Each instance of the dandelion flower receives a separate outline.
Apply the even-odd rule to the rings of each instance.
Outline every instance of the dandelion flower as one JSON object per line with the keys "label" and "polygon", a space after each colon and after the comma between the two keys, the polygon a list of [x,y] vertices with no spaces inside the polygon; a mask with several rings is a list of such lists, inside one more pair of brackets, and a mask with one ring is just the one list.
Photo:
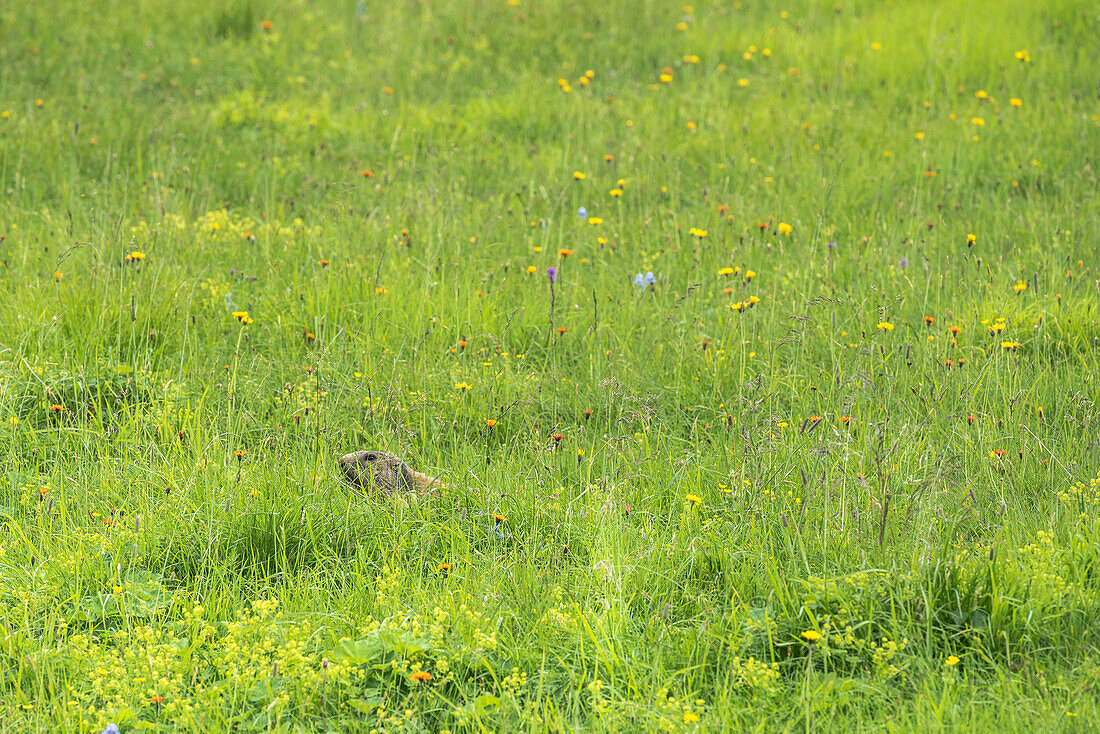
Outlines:
{"label": "dandelion flower", "polygon": [[146,258],[146,254],[141,251],[133,251],[127,255],[125,259],[130,262],[143,260]]}
{"label": "dandelion flower", "polygon": [[736,273],[735,269],[731,267],[725,267],[718,270],[718,274],[723,276],[727,276]]}
{"label": "dandelion flower", "polygon": [[949,655],[945,661],[945,666],[953,666],[959,663],[960,659],[954,655]]}
{"label": "dandelion flower", "polygon": [[780,222],[777,226],[777,230],[779,234],[785,236],[789,236],[793,231],[793,227],[789,224],[784,222]]}
{"label": "dandelion flower", "polygon": [[703,502],[702,498],[696,495],[688,493],[685,498],[693,507],[697,506]]}
{"label": "dandelion flower", "polygon": [[877,329],[882,330],[890,331],[894,330],[894,324],[887,322],[881,322],[877,324]]}
{"label": "dandelion flower", "polygon": [[455,389],[460,390],[458,391],[464,392],[468,391],[472,386],[465,382],[459,382],[454,385]]}
{"label": "dandelion flower", "polygon": [[815,630],[808,630],[801,633],[801,636],[811,643],[813,643],[821,639],[822,635]]}
{"label": "dandelion flower", "polygon": [[573,176],[574,180],[581,181],[585,180],[587,177],[585,173],[580,171],[574,171]]}

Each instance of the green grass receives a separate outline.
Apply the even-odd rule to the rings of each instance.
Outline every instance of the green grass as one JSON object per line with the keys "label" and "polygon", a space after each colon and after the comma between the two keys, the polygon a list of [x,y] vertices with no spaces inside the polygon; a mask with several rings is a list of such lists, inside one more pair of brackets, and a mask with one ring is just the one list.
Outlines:
{"label": "green grass", "polygon": [[[1100,612],[1100,475],[1097,287],[1100,15],[1092,2],[698,4],[537,2],[184,2],[10,3],[0,7],[0,332],[0,731],[266,731],[1005,731],[1085,731],[1096,727]],[[338,480],[335,457],[370,446],[391,450],[449,485],[432,499],[364,500]],[[649,270],[654,287],[631,284]]]}

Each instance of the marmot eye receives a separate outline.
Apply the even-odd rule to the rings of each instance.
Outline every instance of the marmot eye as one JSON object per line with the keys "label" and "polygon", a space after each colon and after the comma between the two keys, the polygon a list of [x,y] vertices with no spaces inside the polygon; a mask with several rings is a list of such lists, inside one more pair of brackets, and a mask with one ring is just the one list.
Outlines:
{"label": "marmot eye", "polygon": [[373,452],[368,452],[366,455],[367,460],[370,461],[375,461],[377,458],[377,454]]}

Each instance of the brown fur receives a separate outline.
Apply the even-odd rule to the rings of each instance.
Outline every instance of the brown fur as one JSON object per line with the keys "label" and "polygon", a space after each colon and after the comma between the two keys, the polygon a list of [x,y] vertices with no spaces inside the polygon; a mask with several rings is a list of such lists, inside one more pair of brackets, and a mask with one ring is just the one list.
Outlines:
{"label": "brown fur", "polygon": [[436,479],[414,470],[398,457],[389,453],[371,450],[348,453],[338,460],[338,464],[346,480],[354,487],[361,490],[368,495],[389,495],[408,492],[425,493],[444,486]]}

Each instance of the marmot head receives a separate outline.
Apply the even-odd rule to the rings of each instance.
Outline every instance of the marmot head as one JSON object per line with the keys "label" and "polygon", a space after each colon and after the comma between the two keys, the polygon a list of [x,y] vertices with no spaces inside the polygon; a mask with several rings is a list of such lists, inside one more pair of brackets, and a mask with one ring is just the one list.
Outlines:
{"label": "marmot head", "polygon": [[412,469],[398,457],[390,453],[374,450],[364,450],[344,455],[338,460],[338,464],[345,478],[352,486],[370,493],[392,494],[398,492],[414,491],[422,492],[442,485],[435,479]]}

